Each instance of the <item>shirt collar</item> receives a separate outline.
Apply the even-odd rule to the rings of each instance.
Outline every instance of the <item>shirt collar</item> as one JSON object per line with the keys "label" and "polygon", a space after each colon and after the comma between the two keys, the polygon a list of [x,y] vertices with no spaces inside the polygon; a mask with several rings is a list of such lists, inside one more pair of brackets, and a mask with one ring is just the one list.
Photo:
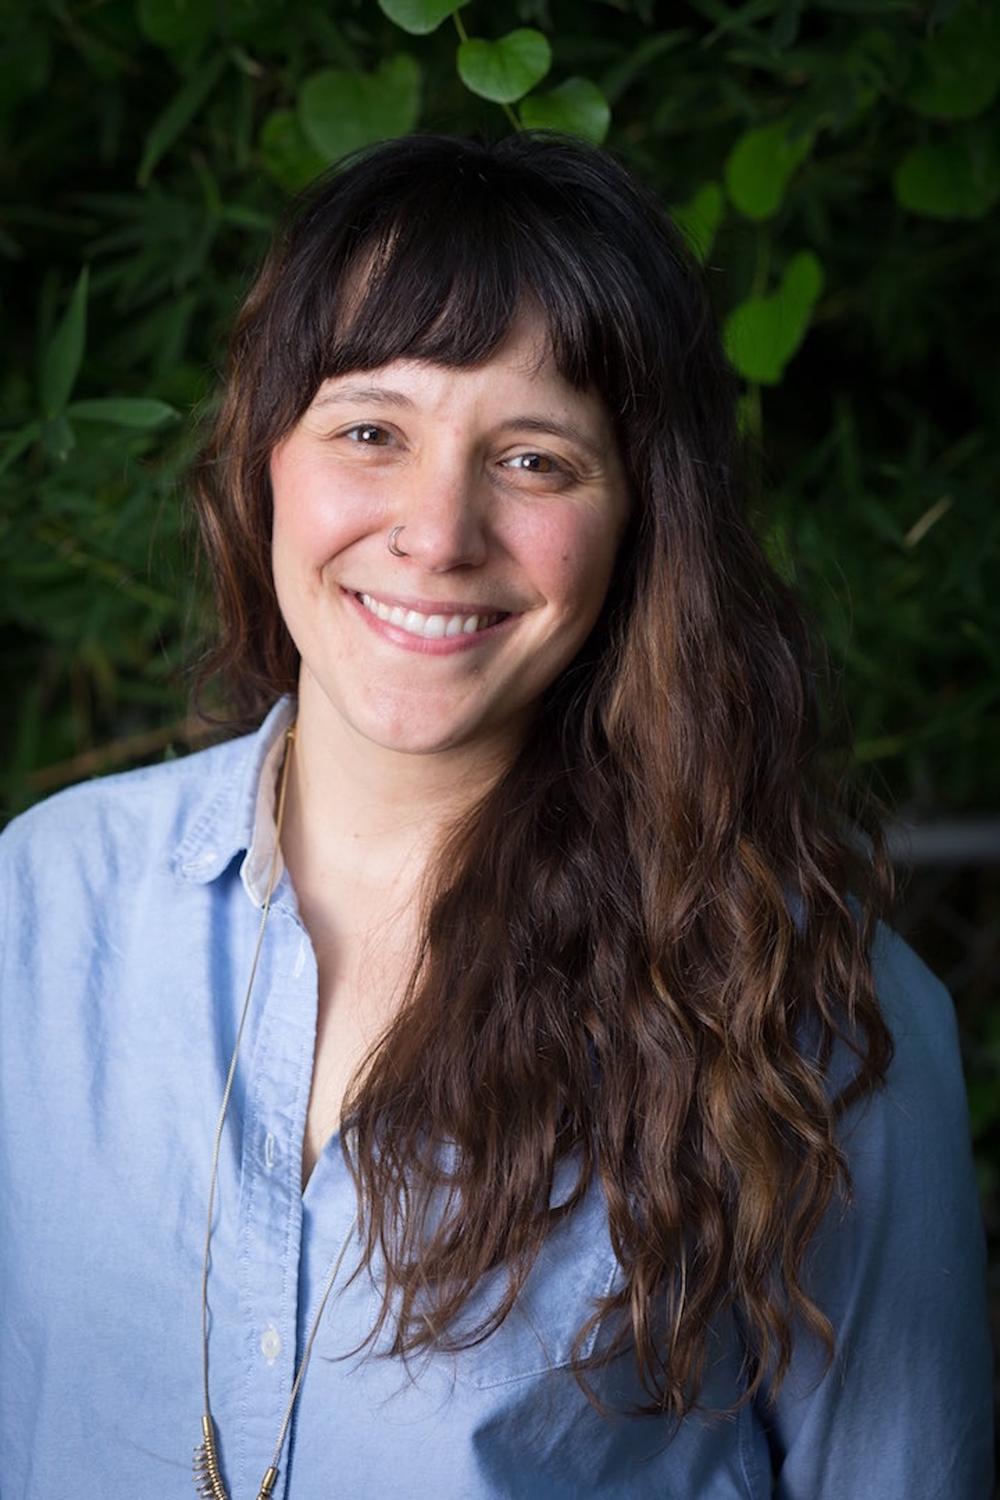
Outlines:
{"label": "shirt collar", "polygon": [[[173,858],[174,869],[182,879],[205,884],[217,878],[240,852],[246,851],[240,869],[240,879],[255,906],[263,907],[275,841],[274,799],[286,728],[294,720],[296,704],[291,694],[278,699],[256,731],[239,742],[241,756],[190,819]],[[284,868],[279,847],[275,876],[276,889]]]}

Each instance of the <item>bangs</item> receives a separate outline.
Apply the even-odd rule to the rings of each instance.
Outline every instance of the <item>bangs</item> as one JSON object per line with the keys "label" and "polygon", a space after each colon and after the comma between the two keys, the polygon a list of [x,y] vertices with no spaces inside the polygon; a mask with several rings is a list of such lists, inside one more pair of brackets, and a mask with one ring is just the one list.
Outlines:
{"label": "bangs", "polygon": [[347,168],[317,184],[287,242],[284,272],[296,309],[294,338],[285,343],[283,363],[301,415],[325,379],[409,357],[454,367],[475,365],[491,358],[525,310],[540,312],[556,369],[573,388],[596,388],[614,416],[632,409],[634,389],[643,387],[641,340],[635,310],[624,291],[621,246],[614,251],[590,218],[590,207],[575,184],[563,190],[525,164],[449,139],[442,143],[439,162],[425,137],[412,163],[397,143],[383,173],[371,172],[371,151],[361,168]]}

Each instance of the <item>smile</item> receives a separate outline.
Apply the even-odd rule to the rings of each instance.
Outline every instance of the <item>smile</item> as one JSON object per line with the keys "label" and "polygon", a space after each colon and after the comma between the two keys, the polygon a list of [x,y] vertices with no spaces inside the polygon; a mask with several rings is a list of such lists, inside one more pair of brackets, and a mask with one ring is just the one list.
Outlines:
{"label": "smile", "polygon": [[489,628],[506,617],[501,611],[488,614],[424,614],[412,609],[407,610],[399,606],[390,606],[364,593],[354,595],[368,611],[382,621],[398,627],[409,634],[430,640],[463,635],[472,635]]}

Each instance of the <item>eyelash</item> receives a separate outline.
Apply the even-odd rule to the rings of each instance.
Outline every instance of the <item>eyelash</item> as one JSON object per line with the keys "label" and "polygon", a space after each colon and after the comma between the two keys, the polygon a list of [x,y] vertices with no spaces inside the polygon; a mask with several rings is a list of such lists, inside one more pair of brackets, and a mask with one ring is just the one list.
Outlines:
{"label": "eyelash", "polygon": [[[531,451],[511,456],[515,458],[541,458],[554,466],[550,472],[532,469],[521,469],[520,472],[551,478],[560,475],[571,477],[571,471],[566,465],[548,454]],[[364,430],[370,430],[383,433],[389,431],[378,424],[368,422],[356,423],[336,436],[347,438],[352,433]],[[382,446],[374,443],[365,443],[355,440],[358,446]]]}

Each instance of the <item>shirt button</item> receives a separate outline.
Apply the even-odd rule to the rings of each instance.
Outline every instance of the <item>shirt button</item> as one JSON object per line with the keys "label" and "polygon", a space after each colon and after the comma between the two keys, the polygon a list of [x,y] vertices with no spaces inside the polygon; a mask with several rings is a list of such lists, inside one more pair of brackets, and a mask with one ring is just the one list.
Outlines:
{"label": "shirt button", "polygon": [[276,1326],[272,1323],[267,1325],[260,1341],[260,1348],[263,1356],[268,1365],[273,1365],[281,1353],[282,1341]]}
{"label": "shirt button", "polygon": [[273,1170],[276,1160],[276,1141],[273,1133],[269,1132],[265,1136],[264,1151],[265,1165],[268,1171]]}

